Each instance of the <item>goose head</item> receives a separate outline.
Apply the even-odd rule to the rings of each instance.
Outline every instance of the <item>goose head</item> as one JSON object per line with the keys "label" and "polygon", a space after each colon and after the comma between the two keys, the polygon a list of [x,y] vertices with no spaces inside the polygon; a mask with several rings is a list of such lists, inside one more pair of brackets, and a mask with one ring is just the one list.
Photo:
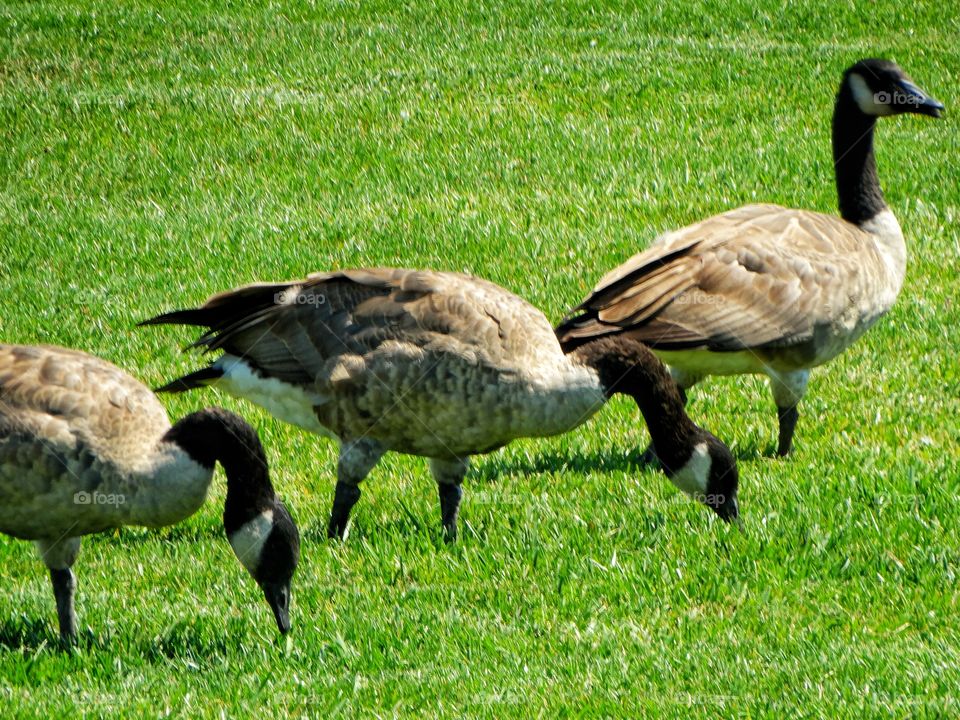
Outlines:
{"label": "goose head", "polygon": [[690,496],[706,505],[726,521],[738,520],[739,514],[737,496],[738,472],[735,460],[727,446],[711,433],[694,423],[687,414],[678,387],[663,363],[643,343],[624,335],[607,335],[587,342],[571,351],[578,361],[594,369],[606,396],[622,393],[633,398],[646,421],[655,453],[670,481]]}
{"label": "goose head", "polygon": [[223,516],[223,525],[231,547],[239,561],[261,588],[272,610],[280,632],[286,634],[291,628],[289,614],[292,578],[298,562],[300,546],[298,530],[288,510],[276,494],[269,478],[266,457],[256,431],[238,415],[219,408],[209,408],[186,416],[169,430],[164,439],[178,445],[197,463],[212,470],[217,461],[223,466],[227,480],[227,493]]}
{"label": "goose head", "polygon": [[729,448],[711,433],[698,427],[698,432],[685,462],[680,463],[661,458],[665,472],[672,483],[695,499],[710,507],[722,519],[728,522],[739,521],[739,509],[737,496],[739,477],[736,462]]}
{"label": "goose head", "polygon": [[273,612],[278,628],[283,635],[289,632],[291,625],[289,615],[291,591],[291,582],[299,557],[299,533],[288,511],[281,501],[277,500],[270,506],[244,521],[246,513],[237,518],[229,518],[225,510],[224,523],[230,545],[238,559],[258,584]]}
{"label": "goose head", "polygon": [[899,66],[891,61],[879,59],[863,59],[846,70],[841,87],[841,95],[847,90],[861,111],[867,116],[878,117],[909,113],[919,114],[939,118],[944,108],[943,104],[931,97],[917,86]]}

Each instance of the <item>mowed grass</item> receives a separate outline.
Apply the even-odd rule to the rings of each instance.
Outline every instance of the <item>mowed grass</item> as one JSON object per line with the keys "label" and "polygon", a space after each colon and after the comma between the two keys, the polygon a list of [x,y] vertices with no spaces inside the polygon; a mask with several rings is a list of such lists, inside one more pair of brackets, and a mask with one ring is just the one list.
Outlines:
{"label": "mowed grass", "polygon": [[267,605],[231,554],[220,524],[224,491],[220,472],[207,507],[183,525],[162,532],[131,529],[87,538],[77,565],[82,643],[71,653],[56,650],[56,615],[47,573],[29,544],[0,536],[0,698],[4,716],[484,716],[936,717],[960,713],[960,510],[958,268],[960,200],[956,171],[960,9],[949,3],[799,3],[687,0],[650,7],[570,3],[194,3],[155,6],[138,2],[8,3],[0,6],[0,340],[60,344],[100,354],[153,385],[199,364],[178,351],[192,336],[177,329],[133,329],[138,320],[248,281],[291,278],[327,268],[388,265],[468,271],[502,284],[558,319],[608,270],[665,230],[757,199],[835,213],[829,122],[840,72],[861,56],[890,56],[949,108],[943,122],[907,116],[879,123],[877,146],[881,180],[912,250],[907,280],[895,310],[846,354],[814,374],[791,459],[772,460],[776,421],[766,385],[756,378],[713,379],[692,392],[691,414],[732,446],[740,464],[743,531],[724,525],[637,461],[647,433],[631,403],[615,400],[586,426],[563,438],[519,442],[477,461],[465,487],[459,542],[441,542],[435,486],[422,459],[389,455],[365,483],[347,543],[329,543],[324,535],[335,475],[335,447],[214,391],[164,399],[173,418],[212,403],[246,415],[262,434],[276,485],[292,509],[305,541],[294,591],[292,636],[280,641]]}

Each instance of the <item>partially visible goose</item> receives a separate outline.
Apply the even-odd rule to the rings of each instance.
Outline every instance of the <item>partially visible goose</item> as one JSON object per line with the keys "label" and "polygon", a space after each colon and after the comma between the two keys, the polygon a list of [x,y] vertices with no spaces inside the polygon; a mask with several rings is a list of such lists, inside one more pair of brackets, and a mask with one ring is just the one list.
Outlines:
{"label": "partially visible goose", "polygon": [[681,389],[688,388],[707,375],[762,373],[769,377],[780,420],[778,455],[788,455],[798,415],[797,406],[806,390],[810,369],[837,356],[891,308],[903,284],[907,250],[899,224],[885,203],[878,180],[873,148],[875,118],[909,112],[938,118],[943,106],[920,90],[895,63],[868,58],[846,69],[836,101],[833,119],[833,153],[841,217],[771,205],[749,205],[667,234],[601,279],[593,291],[555,330],[561,343],[567,351],[598,338],[622,333],[648,344],[670,366]]}
{"label": "partially visible goose", "polygon": [[265,456],[256,431],[238,416],[214,407],[188,415],[171,427],[166,412],[150,390],[112,364],[81,352],[49,346],[0,345],[0,533],[35,541],[41,558],[49,569],[58,611],[61,637],[68,642],[77,635],[74,602],[76,580],[71,568],[78,556],[81,536],[127,525],[159,527],[175,524],[196,512],[205,500],[217,460],[223,465],[228,481],[223,521],[228,539],[239,560],[261,587],[282,633],[289,631],[290,584],[300,553],[297,527],[270,483]]}
{"label": "partially visible goose", "polygon": [[340,440],[338,477],[328,535],[343,538],[351,509],[361,494],[358,486],[387,450],[428,457],[439,490],[442,523],[449,537],[455,536],[462,482],[471,455],[487,453],[519,437],[555,435],[585,423],[613,393],[625,393],[636,399],[666,471],[676,485],[699,498],[726,520],[737,516],[737,469],[726,446],[686,417],[676,386],[665,367],[641,343],[621,338],[604,338],[564,355],[545,316],[528,303],[491,282],[459,274],[395,269],[368,269],[316,274],[303,281],[252,285],[215,295],[199,308],[163,314],[143,324],[186,324],[209,328],[194,345],[223,353],[210,366],[169,383],[158,391],[178,392],[210,384],[259,404],[280,419]]}

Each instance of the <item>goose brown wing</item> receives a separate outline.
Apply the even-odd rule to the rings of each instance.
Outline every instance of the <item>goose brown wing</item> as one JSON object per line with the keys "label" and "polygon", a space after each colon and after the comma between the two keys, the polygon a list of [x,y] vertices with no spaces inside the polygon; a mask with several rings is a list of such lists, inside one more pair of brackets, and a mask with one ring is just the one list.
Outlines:
{"label": "goose brown wing", "polygon": [[102,458],[124,458],[135,457],[153,447],[159,437],[170,426],[164,407],[145,386],[112,364],[82,352],[50,346],[0,345],[0,437],[18,435],[51,447],[73,448],[78,441],[86,444]]}
{"label": "goose brown wing", "polygon": [[706,348],[722,351],[788,346],[810,339],[818,325],[835,322],[849,304],[849,296],[859,294],[858,255],[862,255],[865,234],[855,226],[832,216],[787,209],[771,205],[752,205],[722,214],[662,237],[660,241],[607,274],[583,303],[556,329],[562,344],[576,344],[598,336],[629,329],[632,336],[660,349]]}
{"label": "goose brown wing", "polygon": [[[313,274],[301,282],[252,285],[215,295],[200,308],[172,313],[147,322],[176,322],[201,325],[209,328],[196,344],[212,351],[219,349],[245,359],[264,374],[290,383],[311,384],[329,375],[338,363],[350,356],[364,356],[376,351],[389,352],[421,347],[459,353],[471,361],[518,362],[528,353],[531,336],[560,350],[545,317],[518,297],[491,283],[460,274],[396,269],[365,269]],[[526,323],[534,327],[524,333]]]}

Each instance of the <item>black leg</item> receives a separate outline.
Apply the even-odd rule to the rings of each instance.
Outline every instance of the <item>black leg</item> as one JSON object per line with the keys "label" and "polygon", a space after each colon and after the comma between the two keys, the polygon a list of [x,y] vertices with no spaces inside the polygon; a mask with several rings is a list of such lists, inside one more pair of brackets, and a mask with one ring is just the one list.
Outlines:
{"label": "black leg", "polygon": [[50,575],[57,607],[61,640],[66,644],[72,643],[75,639],[77,634],[77,620],[74,605],[74,598],[76,586],[76,579],[70,567],[63,569],[50,569]]}
{"label": "black leg", "polygon": [[79,537],[64,537],[54,541],[39,540],[35,543],[38,554],[48,568],[53,589],[57,608],[61,641],[64,645],[69,645],[75,640],[77,633],[77,621],[74,603],[76,579],[71,569],[78,556],[81,542]]}
{"label": "black leg", "polygon": [[431,471],[438,484],[438,491],[440,502],[442,524],[447,541],[452,541],[456,539],[458,514],[463,493],[461,486],[464,477],[469,467],[469,457],[450,459],[431,458]]}
{"label": "black leg", "polygon": [[777,455],[783,458],[790,453],[792,446],[792,440],[799,415],[797,404],[787,407],[778,407],[779,429],[779,439]]}
{"label": "black leg", "polygon": [[359,483],[366,477],[382,456],[384,451],[382,447],[374,441],[366,439],[342,442],[338,461],[337,474],[338,479],[328,529],[328,538],[344,539],[351,511],[361,495]]}
{"label": "black leg", "polygon": [[810,373],[808,369],[781,373],[769,372],[772,393],[777,407],[779,424],[779,433],[777,455],[782,458],[790,453],[792,446],[792,440],[799,415],[798,405],[805,393],[808,384]]}
{"label": "black leg", "polygon": [[351,510],[360,498],[361,492],[358,485],[345,481],[340,481],[337,483],[328,530],[328,538],[343,539]]}
{"label": "black leg", "polygon": [[440,500],[442,524],[446,539],[451,542],[456,539],[457,531],[457,521],[460,505],[462,498],[462,489],[461,484],[438,484],[438,491]]}

